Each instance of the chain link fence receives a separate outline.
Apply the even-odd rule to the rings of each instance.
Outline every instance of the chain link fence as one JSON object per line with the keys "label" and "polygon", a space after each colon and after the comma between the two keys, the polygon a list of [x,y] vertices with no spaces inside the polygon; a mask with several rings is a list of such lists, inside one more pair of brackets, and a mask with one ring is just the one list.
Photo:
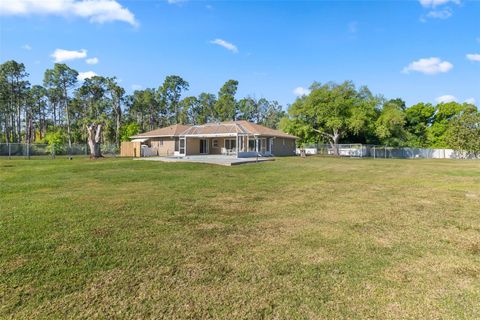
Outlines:
{"label": "chain link fence", "polygon": [[[399,148],[377,145],[347,144],[339,144],[335,146],[324,144],[319,144],[317,145],[308,145],[297,149],[297,154],[300,154],[303,149],[306,155],[314,155],[333,156],[337,155],[342,157],[363,158],[365,157],[378,159],[385,158],[413,159],[417,158],[434,159],[477,159],[472,153],[459,151],[450,149],[411,148],[407,147]],[[335,147],[339,151],[336,153]]]}
{"label": "chain link fence", "polygon": [[[0,143],[0,157],[15,158],[54,158],[57,156],[76,156],[89,157],[89,149],[88,144],[73,144],[70,146],[67,144],[40,144],[4,143]],[[113,144],[101,144],[102,155],[107,156],[119,156],[119,147]]]}

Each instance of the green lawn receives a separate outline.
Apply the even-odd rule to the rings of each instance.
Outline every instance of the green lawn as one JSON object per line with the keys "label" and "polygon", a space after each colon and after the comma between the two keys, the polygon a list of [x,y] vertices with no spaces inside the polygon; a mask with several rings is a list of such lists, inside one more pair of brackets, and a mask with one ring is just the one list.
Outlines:
{"label": "green lawn", "polygon": [[26,160],[0,160],[0,318],[182,318],[196,319],[203,318],[234,319],[238,318],[315,319],[476,319],[480,318],[480,161],[336,159],[335,158],[280,158],[273,162],[230,167],[196,164],[168,163],[111,159],[92,161],[86,159]]}

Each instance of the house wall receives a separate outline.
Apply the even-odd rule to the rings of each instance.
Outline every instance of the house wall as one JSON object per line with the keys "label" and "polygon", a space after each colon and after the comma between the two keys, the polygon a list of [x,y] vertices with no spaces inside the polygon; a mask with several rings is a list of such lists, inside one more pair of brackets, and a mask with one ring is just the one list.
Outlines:
{"label": "house wall", "polygon": [[[271,153],[275,156],[286,156],[295,155],[296,144],[295,143],[295,139],[277,137],[273,139],[272,148]],[[153,138],[149,139],[148,144],[151,148],[158,150],[158,156],[170,156],[174,154],[175,146],[175,138],[168,138]],[[224,140],[230,138],[217,137],[215,138],[208,138],[209,148],[209,154],[221,154],[221,151],[224,146]],[[190,137],[186,139],[186,155],[196,155],[200,154],[200,139]],[[257,154],[254,152],[247,152],[238,156],[247,157]],[[213,147],[213,140],[218,140],[218,147]],[[245,145],[248,146],[248,140],[245,136]]]}
{"label": "house wall", "polygon": [[295,140],[296,139],[276,137],[278,138],[273,139],[272,152],[274,156],[291,156],[295,155],[296,145]]}
{"label": "house wall", "polygon": [[[208,154],[221,154],[222,148],[224,148],[224,143],[225,139],[229,139],[230,138],[217,137],[215,138],[207,138],[209,146],[209,150]],[[189,137],[188,139],[187,137],[187,155],[196,155],[200,154],[200,139],[198,138],[193,138]],[[214,142],[213,144],[214,139],[218,141],[218,147],[214,147]]]}
{"label": "house wall", "polygon": [[158,155],[161,156],[169,156],[173,155],[175,148],[175,139],[173,138],[167,137],[165,138],[150,138],[149,143],[150,147],[155,148],[158,150]]}
{"label": "house wall", "polygon": [[[224,143],[225,139],[229,139],[227,138],[217,137],[219,138],[211,138],[210,141],[210,154],[221,154],[222,147],[223,149],[224,147]],[[217,140],[218,142],[218,147],[213,147],[213,140]]]}
{"label": "house wall", "polygon": [[[295,155],[296,146],[295,139],[287,138],[282,138],[278,137],[273,139],[272,148],[271,153],[275,156],[291,156]],[[209,154],[221,154],[221,151],[224,146],[224,141],[232,138],[215,137],[217,138],[208,138],[209,142]],[[187,155],[196,155],[200,153],[200,144],[199,139],[195,138],[187,138]],[[256,156],[256,152],[252,151],[253,152],[244,152],[238,155],[241,157],[247,157]],[[218,147],[213,147],[213,140],[218,140]],[[245,146],[248,146],[248,138],[244,136]],[[268,137],[267,144],[269,143],[268,141],[273,138]],[[270,154],[267,150],[266,154]]]}

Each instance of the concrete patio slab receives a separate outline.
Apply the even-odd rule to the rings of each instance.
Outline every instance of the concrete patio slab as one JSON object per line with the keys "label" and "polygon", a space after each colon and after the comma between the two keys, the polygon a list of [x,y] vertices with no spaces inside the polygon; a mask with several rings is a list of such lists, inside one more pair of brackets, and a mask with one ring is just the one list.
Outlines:
{"label": "concrete patio slab", "polygon": [[177,157],[172,156],[166,157],[154,157],[134,158],[134,160],[158,161],[165,162],[179,162],[202,163],[213,164],[217,165],[230,166],[251,163],[255,163],[269,161],[274,161],[273,157],[267,157],[238,158],[234,156],[213,155],[191,155],[193,156]]}

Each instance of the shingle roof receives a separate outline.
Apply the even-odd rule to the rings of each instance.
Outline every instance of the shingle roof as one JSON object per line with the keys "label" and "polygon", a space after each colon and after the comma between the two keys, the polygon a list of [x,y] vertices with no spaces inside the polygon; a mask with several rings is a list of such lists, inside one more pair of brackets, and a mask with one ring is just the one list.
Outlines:
{"label": "shingle roof", "polygon": [[230,135],[235,135],[238,133],[248,134],[249,132],[242,127],[232,122],[224,122],[220,123],[211,123],[200,125],[196,125],[192,126],[183,132],[182,135],[223,135],[221,134]]}
{"label": "shingle roof", "polygon": [[167,137],[178,136],[186,130],[191,127],[190,125],[186,125],[176,124],[177,125],[173,125],[166,127],[157,129],[147,132],[135,135],[130,138],[135,138],[148,137],[146,138],[155,137]]}
{"label": "shingle roof", "polygon": [[219,135],[226,134],[224,135],[244,134],[287,138],[296,139],[297,137],[283,132],[279,130],[268,128],[264,126],[243,120],[237,121],[229,121],[218,123],[210,123],[202,125],[174,125],[167,127],[136,135],[130,138],[153,137],[167,137],[189,135]]}

